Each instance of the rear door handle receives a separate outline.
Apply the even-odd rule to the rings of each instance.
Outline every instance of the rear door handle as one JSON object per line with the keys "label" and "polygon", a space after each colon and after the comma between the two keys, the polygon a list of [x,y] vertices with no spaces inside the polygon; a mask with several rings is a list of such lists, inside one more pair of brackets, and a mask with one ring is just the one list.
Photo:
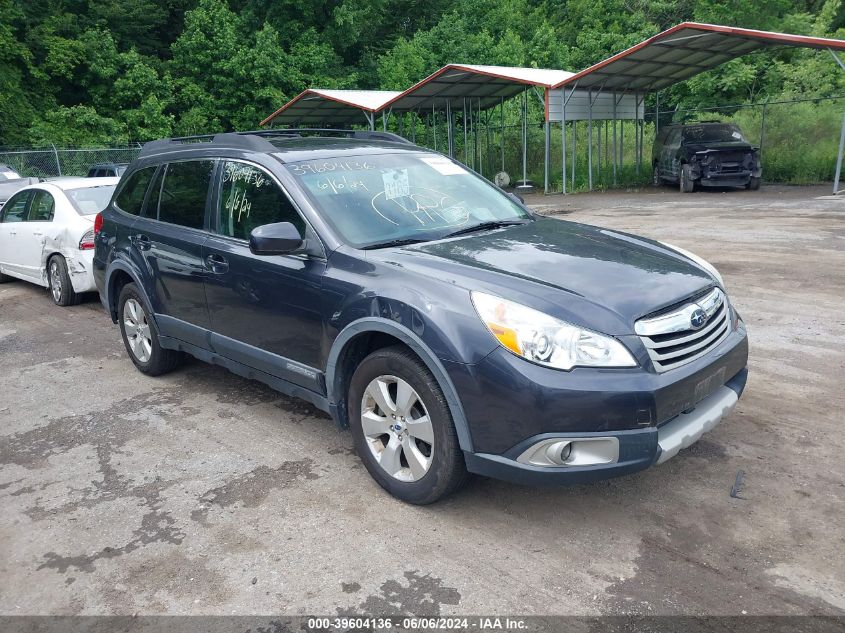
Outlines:
{"label": "rear door handle", "polygon": [[151,249],[152,243],[149,237],[143,234],[138,234],[131,237],[130,240],[139,250],[145,251]]}
{"label": "rear door handle", "polygon": [[216,254],[211,254],[205,257],[205,261],[207,266],[210,271],[216,274],[222,274],[227,272],[229,267],[228,261],[220,255]]}

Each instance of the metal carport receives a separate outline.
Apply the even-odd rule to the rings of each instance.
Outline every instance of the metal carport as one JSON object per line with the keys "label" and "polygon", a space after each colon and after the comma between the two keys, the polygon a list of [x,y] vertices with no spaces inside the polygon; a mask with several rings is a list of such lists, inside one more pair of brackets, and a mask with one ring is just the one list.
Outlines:
{"label": "metal carport", "polygon": [[306,89],[262,121],[260,125],[275,124],[284,124],[296,126],[307,125],[346,125],[359,124],[362,114],[371,129],[375,129],[375,115],[383,110],[385,104],[398,95],[401,91],[358,90]]}
{"label": "metal carport", "polygon": [[[658,91],[716,67],[726,62],[758,50],[779,46],[803,47],[828,50],[840,67],[845,71],[845,65],[834,51],[845,50],[845,41],[840,40],[690,22],[684,22],[673,27],[563,80],[551,88],[551,101],[562,100],[564,104],[574,91],[587,91],[591,96],[609,92],[616,100],[618,95],[635,94],[638,101],[640,95]],[[843,118],[834,188],[837,193],[845,141],[845,118]],[[642,146],[641,139],[638,145],[637,165],[641,164]],[[559,119],[564,126],[567,120],[564,106]],[[592,178],[592,162],[589,156],[590,183]],[[548,122],[550,113],[547,107],[546,116]],[[614,150],[614,171],[616,167],[616,158]],[[565,183],[565,157],[563,170]],[[655,117],[655,127],[660,124]],[[656,100],[659,107],[659,93]]]}

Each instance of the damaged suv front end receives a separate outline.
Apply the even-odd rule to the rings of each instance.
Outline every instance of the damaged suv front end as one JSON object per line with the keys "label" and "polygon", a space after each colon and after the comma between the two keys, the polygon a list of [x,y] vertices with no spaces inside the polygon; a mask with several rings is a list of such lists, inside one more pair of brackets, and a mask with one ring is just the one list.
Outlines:
{"label": "damaged suv front end", "polygon": [[762,167],[759,148],[749,143],[736,125],[716,122],[704,122],[695,124],[673,125],[661,129],[656,138],[653,150],[654,164],[654,181],[656,185],[668,180],[679,183],[682,192],[692,192],[697,186],[710,187],[743,187],[754,190],[760,187],[762,175]]}

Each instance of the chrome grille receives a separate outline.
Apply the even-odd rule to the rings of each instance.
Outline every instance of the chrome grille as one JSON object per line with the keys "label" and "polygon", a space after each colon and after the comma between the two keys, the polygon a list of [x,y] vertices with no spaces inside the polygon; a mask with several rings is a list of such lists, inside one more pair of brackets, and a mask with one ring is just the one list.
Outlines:
{"label": "chrome grille", "polygon": [[[635,325],[635,332],[640,336],[657,371],[662,372],[684,365],[702,356],[723,341],[730,332],[730,309],[726,296],[718,287],[700,298],[690,302],[677,310],[638,321]],[[692,324],[692,318],[699,309],[705,313],[707,318],[703,325],[696,329]]]}

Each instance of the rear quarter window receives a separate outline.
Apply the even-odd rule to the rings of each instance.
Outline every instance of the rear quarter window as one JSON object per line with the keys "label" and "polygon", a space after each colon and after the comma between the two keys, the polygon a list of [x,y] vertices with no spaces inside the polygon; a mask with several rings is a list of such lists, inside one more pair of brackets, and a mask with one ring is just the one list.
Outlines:
{"label": "rear quarter window", "polygon": [[210,160],[176,162],[168,164],[165,172],[158,203],[158,220],[191,228],[201,229],[204,225],[206,204],[215,162]]}
{"label": "rear quarter window", "polygon": [[157,168],[153,166],[138,170],[129,177],[115,200],[115,205],[119,210],[132,215],[140,215],[143,205],[146,192]]}

